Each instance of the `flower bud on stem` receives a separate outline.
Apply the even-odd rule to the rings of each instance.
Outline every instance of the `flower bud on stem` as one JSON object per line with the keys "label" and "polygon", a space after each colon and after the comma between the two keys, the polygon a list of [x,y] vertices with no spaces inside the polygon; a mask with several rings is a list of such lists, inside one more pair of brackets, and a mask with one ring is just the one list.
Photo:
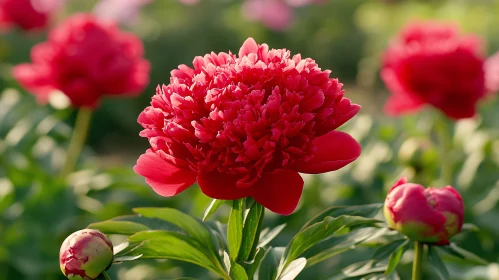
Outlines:
{"label": "flower bud on stem", "polygon": [[75,126],[67,151],[63,166],[59,177],[63,179],[72,172],[73,172],[81,152],[87,136],[91,118],[92,113],[92,109],[83,107],[78,110]]}

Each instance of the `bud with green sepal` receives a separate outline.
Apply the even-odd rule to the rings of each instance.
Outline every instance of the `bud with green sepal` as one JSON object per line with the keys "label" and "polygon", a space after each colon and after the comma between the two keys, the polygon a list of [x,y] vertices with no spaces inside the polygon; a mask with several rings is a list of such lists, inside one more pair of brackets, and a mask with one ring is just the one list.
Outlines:
{"label": "bud with green sepal", "polygon": [[60,250],[60,266],[63,273],[69,280],[94,280],[98,278],[100,274],[109,268],[113,260],[113,245],[106,235],[97,230],[89,229],[85,229],[76,232],[67,237],[63,243]]}

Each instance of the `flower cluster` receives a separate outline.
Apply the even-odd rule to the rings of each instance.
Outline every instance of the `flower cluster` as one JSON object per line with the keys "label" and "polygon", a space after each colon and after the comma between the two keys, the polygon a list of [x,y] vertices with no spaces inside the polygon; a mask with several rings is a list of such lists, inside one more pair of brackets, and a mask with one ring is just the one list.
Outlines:
{"label": "flower cluster", "polygon": [[171,196],[178,194],[197,181],[202,191],[209,197],[230,200],[252,196],[257,202],[277,213],[290,215],[296,207],[303,189],[303,181],[298,173],[322,173],[338,169],[355,160],[360,155],[361,147],[350,135],[334,130],[358,113],[360,107],[343,96],[342,84],[329,77],[330,70],[322,71],[312,59],[302,59],[300,55],[291,56],[290,52],[284,49],[271,49],[265,44],[259,45],[250,37],[242,46],[237,56],[230,53],[209,54],[193,59],[194,68],[183,65],[171,72],[170,85],[159,86],[150,106],[140,114],[138,121],[144,128],[140,135],[149,139],[151,147],[137,162],[133,170],[146,178],[146,182],[160,195]]}
{"label": "flower cluster", "polygon": [[71,17],[50,32],[48,41],[36,45],[31,52],[32,64],[20,64],[14,68],[13,74],[22,86],[37,96],[38,100],[43,103],[47,101],[50,94],[55,90],[61,91],[68,96],[74,107],[95,107],[103,95],[135,95],[140,93],[148,83],[149,75],[149,64],[143,57],[143,45],[139,38],[132,34],[121,31],[114,24],[102,21],[88,14],[79,14]]}
{"label": "flower cluster", "polygon": [[408,183],[406,178],[402,178],[391,188],[385,201],[384,210],[385,217],[391,228],[395,229],[414,240],[442,245],[449,244],[449,238],[460,232],[463,224],[464,216],[464,205],[461,196],[453,187],[449,186],[438,188],[425,188],[419,184]]}
{"label": "flower cluster", "polygon": [[431,22],[409,24],[390,45],[384,56],[384,64],[382,70],[382,77],[392,94],[385,108],[387,113],[395,115],[406,113],[417,110],[424,105],[430,105],[440,110],[452,119],[470,118],[475,115],[477,102],[486,95],[484,65],[485,60],[481,53],[479,39],[473,36],[462,36],[453,25]]}

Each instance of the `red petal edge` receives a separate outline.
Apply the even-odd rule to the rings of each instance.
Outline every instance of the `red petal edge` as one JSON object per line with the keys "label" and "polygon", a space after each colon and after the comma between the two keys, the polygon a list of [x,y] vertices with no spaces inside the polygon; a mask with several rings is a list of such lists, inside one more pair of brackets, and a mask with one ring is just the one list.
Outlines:
{"label": "red petal edge", "polygon": [[317,174],[337,170],[347,165],[357,159],[361,153],[361,145],[352,137],[346,133],[338,131],[332,131],[315,139],[312,143],[315,147],[314,156],[311,160],[304,162],[297,162],[291,167],[295,170],[302,173]]}
{"label": "red petal edge", "polygon": [[196,182],[196,174],[190,170],[181,169],[165,160],[155,153],[151,151],[147,151],[145,154],[141,155],[137,161],[137,164],[133,167],[134,171],[140,175],[145,177],[146,182],[152,187],[155,192],[162,196],[170,197],[179,194],[190,186]]}
{"label": "red petal edge", "polygon": [[215,170],[208,173],[203,173],[199,174],[198,179],[198,183],[200,187],[202,192],[209,197],[217,199],[228,200],[233,200],[242,198],[250,196],[250,188],[237,188],[236,186],[237,180],[241,178],[238,176],[223,174]]}
{"label": "red petal edge", "polygon": [[290,170],[277,170],[272,173],[265,174],[259,182],[255,186],[251,188],[253,192],[252,197],[259,203],[273,212],[283,215],[289,215],[296,209],[302,193],[304,182],[300,175],[296,171]]}

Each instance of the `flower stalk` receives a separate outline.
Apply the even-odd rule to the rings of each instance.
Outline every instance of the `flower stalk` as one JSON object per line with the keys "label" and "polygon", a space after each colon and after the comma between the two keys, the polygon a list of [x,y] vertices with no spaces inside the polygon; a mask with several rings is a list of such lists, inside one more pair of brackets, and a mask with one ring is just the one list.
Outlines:
{"label": "flower stalk", "polygon": [[78,112],[76,120],[75,126],[67,151],[63,166],[61,170],[60,177],[63,179],[72,172],[74,171],[77,162],[80,155],[86,139],[89,129],[92,112],[93,111],[89,108],[82,107]]}
{"label": "flower stalk", "polygon": [[422,280],[422,268],[424,249],[424,245],[423,243],[419,241],[415,241],[414,257],[412,275],[412,280]]}
{"label": "flower stalk", "polygon": [[441,170],[440,175],[440,179],[443,184],[452,184],[452,180],[453,176],[452,172],[453,166],[453,162],[451,154],[452,144],[452,137],[449,132],[445,116],[439,114],[435,121],[435,129],[439,148],[440,158],[440,166]]}
{"label": "flower stalk", "polygon": [[98,280],[111,280],[111,278],[107,272],[105,271],[101,273],[97,279]]}

